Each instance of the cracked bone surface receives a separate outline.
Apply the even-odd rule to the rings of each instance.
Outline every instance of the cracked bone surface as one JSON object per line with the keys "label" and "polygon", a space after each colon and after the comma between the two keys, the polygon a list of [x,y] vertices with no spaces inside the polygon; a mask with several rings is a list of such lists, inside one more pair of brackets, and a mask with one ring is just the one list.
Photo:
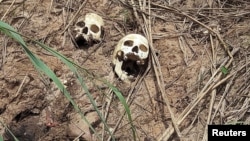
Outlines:
{"label": "cracked bone surface", "polygon": [[103,34],[104,30],[103,31],[104,22],[102,17],[94,13],[88,13],[83,17],[79,17],[75,25],[74,31],[76,32],[75,39],[75,41],[78,47],[89,46],[90,46],[97,42],[100,42],[102,39]]}
{"label": "cracked bone surface", "polygon": [[129,34],[120,39],[113,53],[113,58],[112,62],[114,66],[114,70],[117,75],[122,81],[127,82],[131,81],[140,71],[142,67],[143,66],[147,65],[148,61],[149,49],[148,40],[143,36],[139,34]]}

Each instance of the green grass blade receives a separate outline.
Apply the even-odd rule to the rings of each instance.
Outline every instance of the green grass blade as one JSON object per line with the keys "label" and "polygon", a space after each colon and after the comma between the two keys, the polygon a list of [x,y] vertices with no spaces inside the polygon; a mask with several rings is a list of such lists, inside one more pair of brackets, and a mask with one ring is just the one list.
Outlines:
{"label": "green grass blade", "polygon": [[[82,113],[77,105],[73,100],[70,95],[56,76],[53,71],[52,72],[46,64],[45,64],[32,53],[27,47],[24,41],[20,35],[12,27],[5,23],[0,21],[0,30],[7,35],[11,37],[21,44],[23,48],[29,57],[31,61],[38,70],[41,71],[51,78],[66,97],[71,103],[74,107],[76,111],[80,113],[85,122],[89,125],[90,129],[95,133],[96,133],[92,126],[89,124],[87,120]],[[93,106],[104,124],[106,129],[112,137],[113,141],[114,140],[113,136],[109,130],[109,129],[101,113],[98,109],[96,104],[92,96],[88,90],[87,86],[86,86],[82,77],[81,78],[78,72],[77,73],[77,68],[81,68],[82,69],[86,72],[88,73],[88,71],[80,66],[71,61],[66,57],[41,42],[35,41],[31,39],[32,41],[40,46],[52,54],[57,57],[69,67],[70,69],[76,76],[81,85],[84,89]],[[111,84],[105,81],[101,81],[111,88],[116,95],[117,96],[124,107],[129,121],[131,125],[131,128],[133,132],[134,140],[136,140],[135,133],[135,129],[133,125],[131,114],[129,107],[121,93],[118,89]]]}
{"label": "green grass blade", "polygon": [[124,98],[119,90],[115,87],[109,83],[107,82],[105,82],[112,90],[118,98],[122,104],[123,105],[128,117],[128,119],[130,123],[133,135],[134,141],[136,141],[136,128],[134,127],[131,114],[130,109],[127,103],[126,102],[125,98]]}
{"label": "green grass blade", "polygon": [[16,30],[13,28],[13,27],[6,23],[1,21],[0,19],[0,31],[1,31],[5,34],[12,38],[18,42],[23,46],[27,46],[26,45],[23,39],[20,35],[15,32],[12,32]]}
{"label": "green grass blade", "polygon": [[[0,122],[2,125],[9,133],[13,138],[15,141],[19,141],[15,136],[5,124],[1,121]],[[2,140],[3,141],[3,137],[1,135],[0,137],[0,141]]]}
{"label": "green grass blade", "polygon": [[228,74],[228,69],[224,66],[221,67],[221,71],[224,75]]}
{"label": "green grass blade", "polygon": [[3,141],[3,138],[0,134],[0,141]]}
{"label": "green grass blade", "polygon": [[51,53],[53,55],[57,57],[68,66],[70,70],[74,73],[80,83],[82,87],[86,93],[90,101],[94,108],[101,120],[109,134],[113,137],[111,138],[114,139],[113,135],[112,135],[106,122],[103,115],[101,113],[97,106],[97,105],[93,97],[90,93],[85,83],[84,84],[84,80],[79,74],[76,67],[73,62],[68,59],[63,55],[54,50],[46,45],[42,43],[35,41],[33,41],[44,49]]}
{"label": "green grass blade", "polygon": [[[18,34],[17,33],[14,28],[5,23],[1,21],[0,22],[0,30],[4,33],[18,42],[22,47],[36,69],[42,72],[52,79],[53,81],[57,86],[63,93],[65,96],[71,103],[75,109],[81,116],[84,120],[89,126],[96,135],[97,135],[96,131],[94,129],[83,114],[80,109],[75,102],[74,102],[69,93],[65,88],[61,82],[50,68],[42,61],[31,52],[27,47],[24,41],[20,35]],[[100,138],[99,136],[98,138]]]}
{"label": "green grass blade", "polygon": [[[38,45],[42,47],[49,52],[59,58],[70,68],[72,72],[74,72],[78,79],[81,85],[84,89],[94,108],[97,112],[102,121],[110,134],[112,136],[106,124],[105,120],[102,115],[98,109],[96,104],[92,96],[88,90],[87,86],[85,85],[84,81],[81,76],[80,78],[78,71],[77,73],[77,68],[74,66],[77,64],[75,64],[66,58],[66,57],[52,49],[44,44],[43,44],[39,42],[35,41]],[[110,87],[119,99],[122,104],[124,107],[128,117],[129,123],[130,121],[132,131],[133,133],[134,139],[136,138],[135,135],[135,129],[133,125],[131,114],[128,104],[127,104],[125,99],[122,95],[120,91],[115,87],[109,83],[102,81],[104,83]],[[83,67],[77,66],[78,67],[82,68]],[[86,69],[83,70],[87,71]]]}

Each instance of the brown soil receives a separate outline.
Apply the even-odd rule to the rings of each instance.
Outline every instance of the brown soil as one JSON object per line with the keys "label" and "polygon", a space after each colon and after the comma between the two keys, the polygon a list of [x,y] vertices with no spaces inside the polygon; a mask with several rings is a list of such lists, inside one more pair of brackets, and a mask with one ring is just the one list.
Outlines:
{"label": "brown soil", "polygon": [[[249,2],[241,0],[223,0],[216,2],[209,0],[190,0],[174,1],[170,4],[166,1],[151,0],[151,20],[144,20],[143,16],[148,19],[148,5],[139,7],[137,1],[135,2],[137,11],[133,10],[131,1],[95,0],[90,1],[80,0],[72,1],[34,0],[0,0],[0,16],[4,22],[8,23],[25,36],[43,42],[72,60],[95,75],[109,81],[119,88],[125,97],[132,93],[130,109],[138,139],[147,141],[162,140],[201,140],[206,137],[206,124],[250,123],[250,112],[249,107],[250,97],[250,73],[249,69],[250,55],[250,11]],[[20,141],[55,140],[73,140],[79,136],[81,140],[100,140],[90,130],[88,126],[75,111],[70,103],[50,79],[36,70],[19,44],[6,36],[1,36],[0,73],[0,128],[0,135],[4,136],[4,140],[13,140],[4,125],[8,127]],[[134,81],[131,85],[126,85],[118,80],[114,75],[113,69],[111,64],[113,51],[118,41],[127,33],[138,33],[146,36],[147,32],[152,38],[150,68],[149,72],[138,81]],[[32,43],[30,39],[25,38],[30,50],[48,65],[62,81],[87,118],[96,130],[98,134],[102,134],[103,127],[86,94],[70,70],[59,60],[38,46]],[[72,42],[69,34],[70,30],[79,16],[84,15],[89,12],[93,12],[102,16],[105,23],[104,29],[105,33],[103,41],[87,49],[76,48]],[[106,110],[107,95],[109,91],[107,86],[91,78],[88,73],[80,72],[90,92],[97,103],[98,108],[102,111]],[[118,99],[114,98],[111,103],[107,123],[109,127],[113,129],[123,114],[124,109]],[[125,115],[114,135],[117,140],[133,140],[132,131],[128,120]],[[173,129],[173,124],[177,124],[181,136]],[[230,62],[230,53],[234,50],[238,51],[233,55],[234,59]],[[222,65],[229,71],[224,74],[221,70]],[[105,133],[103,139],[107,140],[109,136]],[[84,5],[77,15],[77,12],[83,3]],[[217,34],[208,31],[212,28]]]}

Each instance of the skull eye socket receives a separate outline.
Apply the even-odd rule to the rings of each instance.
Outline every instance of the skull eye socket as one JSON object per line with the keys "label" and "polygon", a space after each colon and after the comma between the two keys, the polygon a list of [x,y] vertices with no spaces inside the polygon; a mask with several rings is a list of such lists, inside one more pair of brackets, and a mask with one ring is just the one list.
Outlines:
{"label": "skull eye socket", "polygon": [[144,45],[140,45],[139,47],[141,51],[146,52],[148,51],[147,47]]}
{"label": "skull eye socket", "polygon": [[134,42],[132,40],[128,40],[124,42],[124,45],[127,46],[132,47]]}
{"label": "skull eye socket", "polygon": [[92,26],[91,24],[90,30],[95,33],[98,33],[100,30],[98,26],[93,24]]}
{"label": "skull eye socket", "polygon": [[83,27],[85,26],[85,22],[81,21],[80,21],[76,23],[76,26]]}

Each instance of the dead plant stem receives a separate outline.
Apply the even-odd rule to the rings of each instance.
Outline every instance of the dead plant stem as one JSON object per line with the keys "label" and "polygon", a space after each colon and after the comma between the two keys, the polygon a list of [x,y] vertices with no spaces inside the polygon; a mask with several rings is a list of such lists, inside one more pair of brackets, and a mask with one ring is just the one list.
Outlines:
{"label": "dead plant stem", "polygon": [[63,34],[66,30],[67,32],[67,30],[69,27],[73,22],[79,13],[88,1],[89,0],[85,0],[81,5],[75,14],[71,19],[68,24],[65,28],[61,34]]}
{"label": "dead plant stem", "polygon": [[222,38],[219,33],[208,26],[197,20],[193,17],[175,8],[168,6],[164,6],[151,2],[151,5],[159,7],[173,12],[176,14],[178,14],[186,17],[199,24],[208,30],[212,33],[214,33],[224,48],[230,57],[233,58],[232,54],[231,54],[227,45]]}
{"label": "dead plant stem", "polygon": [[9,12],[11,8],[14,4],[16,0],[13,0],[11,4],[7,10],[4,14],[1,19],[2,22],[5,17]]}
{"label": "dead plant stem", "polygon": [[[228,67],[232,63],[233,59],[227,57],[218,69],[216,69],[216,70],[207,83],[198,95],[183,111],[180,115],[178,119],[177,118],[177,123],[178,125],[182,123],[182,122],[187,116],[197,105],[204,97],[207,93],[216,88],[216,87],[213,86],[219,86],[218,83],[221,84],[219,80],[221,77],[222,73],[219,73],[222,66],[224,66]],[[170,128],[172,127],[169,127],[160,138],[161,139],[168,140],[174,131],[175,130]],[[235,48],[231,53],[233,56],[238,50],[239,52],[239,48]],[[166,135],[168,136],[163,136]],[[166,133],[167,132],[169,133]]]}

